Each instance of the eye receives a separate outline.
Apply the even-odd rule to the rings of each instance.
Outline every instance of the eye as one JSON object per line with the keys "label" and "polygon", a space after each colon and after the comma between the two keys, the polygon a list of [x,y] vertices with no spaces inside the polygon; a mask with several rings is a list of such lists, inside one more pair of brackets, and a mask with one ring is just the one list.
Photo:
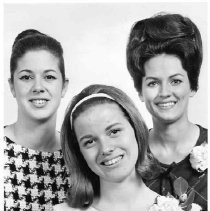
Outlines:
{"label": "eye", "polygon": [[178,85],[182,83],[182,80],[178,79],[173,79],[171,82],[172,85]]}
{"label": "eye", "polygon": [[151,81],[146,85],[149,87],[156,87],[154,86],[158,85],[158,81]]}
{"label": "eye", "polygon": [[118,136],[121,131],[121,129],[112,129],[109,131],[109,135],[113,137],[117,136],[117,134]]}
{"label": "eye", "polygon": [[111,131],[112,134],[116,134],[121,130],[117,129],[114,129],[112,130]]}
{"label": "eye", "polygon": [[95,142],[95,139],[87,139],[89,140],[85,140],[83,143],[83,146],[85,147],[89,147],[88,148],[93,146]]}
{"label": "eye", "polygon": [[29,80],[33,78],[31,75],[23,75],[18,79],[25,81]]}
{"label": "eye", "polygon": [[57,78],[55,76],[51,75],[47,75],[46,74],[45,79],[50,80],[55,80]]}

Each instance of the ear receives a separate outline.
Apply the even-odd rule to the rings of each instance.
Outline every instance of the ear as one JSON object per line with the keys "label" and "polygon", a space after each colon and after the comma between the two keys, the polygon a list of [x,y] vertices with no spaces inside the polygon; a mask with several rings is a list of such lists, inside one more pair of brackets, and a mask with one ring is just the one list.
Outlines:
{"label": "ear", "polygon": [[189,96],[192,97],[196,94],[196,91],[192,90],[191,91],[191,92]]}
{"label": "ear", "polygon": [[62,95],[62,99],[65,95],[68,88],[69,80],[70,79],[66,78],[63,85],[62,92],[62,93],[61,97]]}
{"label": "ear", "polygon": [[11,94],[12,92],[13,97],[16,97],[15,91],[14,84],[11,79],[10,77],[8,80],[8,81],[10,88]]}

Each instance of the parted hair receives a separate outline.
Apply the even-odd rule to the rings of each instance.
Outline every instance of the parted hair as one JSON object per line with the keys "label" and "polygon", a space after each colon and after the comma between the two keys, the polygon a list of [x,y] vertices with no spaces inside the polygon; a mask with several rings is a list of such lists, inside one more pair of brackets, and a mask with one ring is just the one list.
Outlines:
{"label": "parted hair", "polygon": [[180,60],[183,67],[187,73],[190,82],[190,86],[192,91],[198,91],[198,80],[203,57],[201,36],[198,28],[188,17],[184,17],[179,14],[172,14],[160,13],[150,18],[144,19],[139,21],[135,23],[131,29],[127,46],[126,54],[127,56],[127,67],[130,74],[134,82],[134,86],[139,93],[141,93],[142,87],[142,79],[145,75],[144,65],[146,61],[155,56],[163,53],[177,56]]}
{"label": "parted hair", "polygon": [[62,77],[64,83],[65,79],[65,70],[63,54],[63,49],[61,45],[57,40],[46,34],[44,34],[34,29],[28,29],[23,31],[19,34],[16,37],[12,47],[12,51],[10,61],[10,70],[11,80],[13,83],[14,77],[14,73],[17,67],[18,60],[23,56],[26,52],[34,50],[46,50],[53,54],[53,55],[59,59],[59,67]]}
{"label": "parted hair", "polygon": [[[89,86],[84,89],[77,95],[73,98],[68,107],[66,111],[63,123],[61,129],[61,144],[64,156],[65,162],[70,171],[71,177],[71,186],[68,199],[68,204],[72,207],[77,207],[82,208],[90,206],[92,204],[94,197],[99,196],[100,194],[99,176],[94,173],[88,166],[80,150],[78,142],[75,134],[74,127],[74,120],[83,112],[94,105],[106,103],[116,103],[122,110],[125,116],[128,120],[133,128],[134,129],[139,151],[136,166],[136,172],[139,177],[146,177],[151,176],[151,168],[153,161],[152,156],[148,152],[148,130],[146,125],[138,110],[135,106],[131,99],[121,90],[112,86],[102,85],[98,84],[94,84]],[[92,98],[82,103],[72,112],[76,104],[83,99],[83,98],[96,93],[105,93],[115,100],[103,97]]]}

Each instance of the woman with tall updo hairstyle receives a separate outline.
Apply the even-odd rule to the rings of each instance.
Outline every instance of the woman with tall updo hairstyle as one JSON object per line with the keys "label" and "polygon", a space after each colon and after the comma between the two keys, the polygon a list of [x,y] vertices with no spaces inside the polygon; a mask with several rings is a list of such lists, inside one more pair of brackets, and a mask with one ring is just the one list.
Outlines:
{"label": "woman with tall updo hairstyle", "polygon": [[46,210],[51,210],[53,205],[63,202],[69,186],[69,174],[65,166],[61,149],[60,140],[60,134],[56,129],[56,118],[57,112],[61,99],[65,95],[68,85],[68,80],[65,76],[65,72],[62,46],[57,40],[34,29],[29,29],[20,33],[16,38],[12,47],[12,52],[10,62],[10,74],[9,83],[12,94],[16,100],[18,108],[17,121],[4,127],[4,139],[3,143],[4,147],[4,210],[31,210],[35,211]]}
{"label": "woman with tall updo hairstyle", "polygon": [[171,14],[163,13],[139,21],[135,23],[131,30],[127,47],[127,66],[135,87],[140,97],[141,101],[145,103],[147,109],[152,116],[153,126],[149,131],[149,149],[158,162],[162,171],[155,177],[151,179],[145,177],[145,181],[149,188],[162,195],[168,195],[169,193],[177,197],[177,186],[175,180],[179,178],[179,190],[186,190],[180,197],[181,203],[187,203],[188,199],[201,206],[203,210],[207,210],[207,141],[207,129],[195,123],[190,121],[188,114],[188,106],[190,98],[194,96],[198,89],[198,82],[203,56],[202,41],[200,33],[198,28],[190,19],[179,14]]}

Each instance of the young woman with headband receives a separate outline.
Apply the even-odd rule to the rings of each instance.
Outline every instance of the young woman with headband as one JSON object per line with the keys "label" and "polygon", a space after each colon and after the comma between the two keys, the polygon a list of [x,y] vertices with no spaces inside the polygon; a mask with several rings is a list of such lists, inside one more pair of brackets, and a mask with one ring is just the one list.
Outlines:
{"label": "young woman with headband", "polygon": [[139,210],[144,211],[148,211],[155,201],[157,194],[145,186],[142,177],[151,177],[151,169],[154,164],[147,153],[147,144],[148,130],[139,112],[129,97],[122,91],[114,87],[96,84],[87,87],[74,97],[67,109],[61,131],[62,145],[65,160],[71,174],[71,178],[72,184],[67,202],[59,205],[54,206],[54,211],[86,210],[89,211],[106,211],[110,210],[115,211]]}

